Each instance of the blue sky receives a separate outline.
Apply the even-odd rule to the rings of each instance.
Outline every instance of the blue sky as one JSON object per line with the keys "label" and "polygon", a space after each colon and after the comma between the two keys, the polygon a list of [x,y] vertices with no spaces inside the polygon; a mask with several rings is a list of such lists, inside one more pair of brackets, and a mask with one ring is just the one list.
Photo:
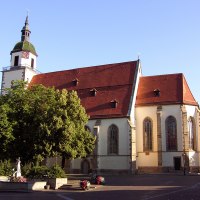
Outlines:
{"label": "blue sky", "polygon": [[37,65],[39,71],[46,72],[64,70],[74,68],[135,60],[140,57],[142,65],[143,76],[176,73],[184,73],[193,94],[197,101],[200,102],[200,82],[199,84],[200,73],[199,69],[200,65],[200,1],[198,0],[41,0],[28,1],[22,0],[15,1],[11,0],[0,0],[1,5],[0,20],[1,33],[0,42],[1,46],[0,51],[0,67],[10,66],[10,52],[16,43],[20,40],[21,32],[28,9],[29,11],[29,21],[31,32],[31,41],[34,45],[38,54]]}

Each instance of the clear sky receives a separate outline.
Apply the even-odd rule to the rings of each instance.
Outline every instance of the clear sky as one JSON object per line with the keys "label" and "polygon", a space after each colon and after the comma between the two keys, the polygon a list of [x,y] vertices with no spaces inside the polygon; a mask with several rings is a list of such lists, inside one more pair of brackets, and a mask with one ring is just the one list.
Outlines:
{"label": "clear sky", "polygon": [[22,0],[0,0],[0,23],[1,33],[0,42],[1,46],[0,51],[0,66],[5,67],[10,65],[10,52],[16,43],[20,40],[22,27],[23,27],[28,9],[29,15],[29,23],[31,31],[31,41],[34,45],[38,54],[37,65],[39,71],[44,72],[57,71],[75,68],[82,67],[136,60],[139,56],[141,60],[143,75],[147,76],[152,75],[179,73],[184,73],[191,90],[196,100],[200,103],[200,30],[200,0],[36,0],[32,1]]}

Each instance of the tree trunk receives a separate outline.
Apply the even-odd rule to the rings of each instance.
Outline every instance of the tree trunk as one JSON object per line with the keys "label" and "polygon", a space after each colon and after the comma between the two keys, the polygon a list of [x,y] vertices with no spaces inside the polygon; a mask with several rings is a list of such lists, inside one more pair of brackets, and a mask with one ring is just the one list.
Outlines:
{"label": "tree trunk", "polygon": [[62,169],[64,169],[65,165],[65,158],[66,157],[62,156]]}

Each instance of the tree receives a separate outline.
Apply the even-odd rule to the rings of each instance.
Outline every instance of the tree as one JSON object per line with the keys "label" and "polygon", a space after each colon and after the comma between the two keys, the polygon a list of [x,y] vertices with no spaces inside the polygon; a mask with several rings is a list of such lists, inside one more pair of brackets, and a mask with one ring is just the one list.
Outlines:
{"label": "tree", "polygon": [[2,104],[4,105],[0,105],[0,145],[0,160],[3,160],[7,158],[6,152],[8,151],[9,145],[14,139],[14,137],[12,133],[13,129],[12,128],[12,124],[9,122],[8,117],[7,115],[10,110],[8,105],[6,104]]}
{"label": "tree", "polygon": [[[0,126],[0,135],[5,135],[6,131],[9,139],[7,140],[5,154],[11,158],[15,159],[15,158],[20,156],[24,162],[39,162],[48,157],[58,155],[68,159],[84,157],[92,152],[94,148],[95,138],[91,133],[84,129],[88,121],[88,117],[84,109],[81,105],[77,93],[74,91],[69,92],[64,89],[60,91],[53,88],[47,88],[42,85],[33,85],[27,88],[26,87],[26,83],[21,81],[16,81],[1,99],[0,105],[6,108],[5,113],[6,117],[2,116],[8,123],[7,129],[3,130]],[[0,154],[4,153],[0,148]]]}

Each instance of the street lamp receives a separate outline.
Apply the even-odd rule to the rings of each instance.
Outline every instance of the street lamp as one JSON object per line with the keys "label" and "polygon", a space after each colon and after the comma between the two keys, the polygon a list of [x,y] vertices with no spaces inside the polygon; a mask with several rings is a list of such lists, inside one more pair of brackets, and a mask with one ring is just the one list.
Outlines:
{"label": "street lamp", "polygon": [[184,147],[183,160],[183,174],[186,175],[186,164],[185,166],[186,162],[186,156],[185,149]]}

